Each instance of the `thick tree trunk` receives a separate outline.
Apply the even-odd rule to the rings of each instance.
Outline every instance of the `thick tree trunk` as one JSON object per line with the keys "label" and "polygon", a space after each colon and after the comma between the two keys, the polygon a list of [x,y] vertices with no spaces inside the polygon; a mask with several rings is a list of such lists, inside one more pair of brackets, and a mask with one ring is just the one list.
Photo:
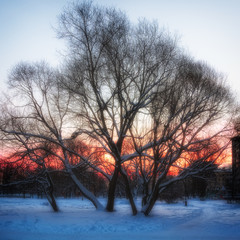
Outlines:
{"label": "thick tree trunk", "polygon": [[59,210],[59,209],[54,196],[52,192],[51,191],[47,191],[46,194],[48,200],[51,206],[54,211],[54,212],[58,212]]}
{"label": "thick tree trunk", "polygon": [[92,193],[88,190],[86,188],[79,180],[72,171],[71,169],[67,169],[68,172],[71,178],[76,185],[79,190],[83,195],[85,197],[92,202],[94,206],[95,206],[97,210],[103,210],[104,208],[103,206],[94,195],[93,193]]}
{"label": "thick tree trunk", "polygon": [[147,204],[147,200],[149,196],[148,186],[148,182],[144,181],[143,188],[143,192],[142,203],[142,207]]}
{"label": "thick tree trunk", "polygon": [[72,170],[70,164],[69,166],[69,162],[67,154],[65,150],[63,150],[63,153],[65,157],[65,167],[69,175],[79,190],[83,195],[85,197],[92,202],[96,209],[98,210],[102,210],[104,209],[103,205],[99,202],[95,195],[86,188],[76,176]]}
{"label": "thick tree trunk", "polygon": [[150,213],[152,209],[155,204],[155,202],[156,202],[159,195],[159,191],[158,188],[154,188],[154,190],[147,201],[147,203],[142,207],[142,211],[146,217],[147,216],[150,214]]}
{"label": "thick tree trunk", "polygon": [[56,213],[57,211],[58,213],[59,209],[57,204],[53,193],[54,189],[52,180],[48,172],[46,173],[47,177],[47,178],[49,185],[47,189],[45,189],[45,192],[48,200],[52,208]]}
{"label": "thick tree trunk", "polygon": [[127,175],[122,171],[121,170],[121,175],[123,176],[125,184],[125,187],[126,195],[129,200],[132,210],[133,215],[136,215],[138,211],[137,210],[133,196],[131,190]]}
{"label": "thick tree trunk", "polygon": [[115,168],[114,173],[109,183],[108,195],[108,199],[107,203],[106,210],[110,212],[114,211],[115,192],[117,184],[118,176],[119,172],[119,168],[117,168],[119,167]]}

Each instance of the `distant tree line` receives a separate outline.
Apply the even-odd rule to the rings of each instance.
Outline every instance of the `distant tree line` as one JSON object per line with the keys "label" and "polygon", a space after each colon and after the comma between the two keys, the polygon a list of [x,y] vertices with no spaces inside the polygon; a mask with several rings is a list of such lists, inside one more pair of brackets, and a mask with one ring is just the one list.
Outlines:
{"label": "distant tree line", "polygon": [[[4,166],[1,165],[1,169],[2,177],[0,187],[0,196],[16,196],[25,198],[26,197],[36,197],[41,198],[45,197],[45,193],[44,188],[40,185],[38,180],[39,178],[37,170],[30,171],[27,169],[20,169],[12,164],[10,163]],[[217,169],[217,165],[215,165],[215,169],[211,169],[210,171],[206,171],[196,176],[192,176],[168,186],[162,193],[159,199],[170,203],[193,197],[197,197],[204,199],[207,197],[219,197],[219,191],[215,192],[214,189],[208,189],[209,181],[216,185],[217,183],[215,172]],[[62,197],[66,198],[79,197],[84,197],[69,176],[63,171],[55,169],[51,169],[50,174],[54,186],[53,191],[54,197]],[[83,171],[83,169],[75,169],[76,175],[84,185],[87,188],[92,191],[96,197],[107,197],[107,183],[105,179],[96,172],[92,171]],[[130,185],[135,198],[137,197],[141,197],[144,190],[142,189],[140,179],[135,177],[130,180]],[[123,179],[119,178],[119,182],[116,191],[116,196],[120,198],[127,197],[125,193]],[[220,187],[230,191],[231,191],[231,178],[225,178],[223,183]],[[175,177],[170,175],[165,179],[167,180]],[[31,177],[25,175],[30,173]]]}

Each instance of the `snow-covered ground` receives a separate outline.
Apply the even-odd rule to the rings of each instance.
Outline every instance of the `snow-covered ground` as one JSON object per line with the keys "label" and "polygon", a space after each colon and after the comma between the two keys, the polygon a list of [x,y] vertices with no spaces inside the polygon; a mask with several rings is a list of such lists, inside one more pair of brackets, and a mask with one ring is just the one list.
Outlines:
{"label": "snow-covered ground", "polygon": [[[0,239],[3,240],[60,240],[68,240],[102,239],[106,240],[111,239],[128,240],[137,239],[184,239],[188,240],[203,239],[219,240],[224,239],[228,240],[235,239],[240,239],[240,204],[228,204],[223,201],[209,201],[189,200],[186,208],[182,202],[175,204],[168,204],[161,202],[157,203],[152,213],[149,217],[145,217],[140,213],[136,216],[132,216],[129,206],[128,201],[124,199],[118,199],[116,202],[116,211],[111,213],[96,211],[89,201],[80,199],[57,199],[61,210],[59,213],[54,213],[45,199],[0,198]],[[102,198],[101,201],[106,201]]]}

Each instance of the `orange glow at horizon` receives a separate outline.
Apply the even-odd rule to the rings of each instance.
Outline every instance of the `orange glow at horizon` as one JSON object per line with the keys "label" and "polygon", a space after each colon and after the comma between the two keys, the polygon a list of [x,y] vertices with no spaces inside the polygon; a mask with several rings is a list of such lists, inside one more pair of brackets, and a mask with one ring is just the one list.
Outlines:
{"label": "orange glow at horizon", "polygon": [[[97,162],[97,166],[108,174],[112,174],[114,170],[115,165],[115,161],[111,154],[107,153],[103,151],[99,151],[96,156]],[[9,159],[6,156],[7,161],[12,164],[23,169],[27,169],[33,171],[39,167],[39,165],[27,157],[17,159],[17,157]],[[178,174],[180,170],[188,166],[189,165],[186,159],[190,159],[190,156],[182,156],[182,159],[179,159],[175,164],[175,166],[171,166],[167,174],[173,176]],[[62,161],[55,156],[53,156],[44,158],[44,163],[46,168],[57,169],[63,169],[64,167]],[[227,167],[231,166],[232,160],[232,155],[229,149],[220,156],[216,162],[220,167]],[[136,174],[139,168],[139,157],[136,157],[135,160],[124,163],[123,166],[127,172],[129,176]],[[141,160],[143,165],[142,167],[146,169],[146,170],[152,166],[152,159],[145,159]],[[69,162],[74,165],[78,163],[79,158],[72,157]],[[131,152],[130,145],[131,144],[127,144],[127,149],[123,151],[126,155],[130,150]],[[193,157],[192,160],[193,161],[197,160],[197,156]],[[1,168],[4,168],[4,163],[2,160]],[[142,175],[140,172],[138,174]],[[150,151],[149,153],[151,153],[151,149]]]}

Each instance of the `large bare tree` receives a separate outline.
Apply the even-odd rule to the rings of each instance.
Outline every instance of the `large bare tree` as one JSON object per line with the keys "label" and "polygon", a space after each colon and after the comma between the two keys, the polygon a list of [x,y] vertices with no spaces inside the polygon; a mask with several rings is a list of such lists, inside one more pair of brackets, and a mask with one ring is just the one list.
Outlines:
{"label": "large bare tree", "polygon": [[[228,113],[230,101],[229,93],[222,84],[221,76],[216,73],[205,64],[196,62],[192,59],[184,55],[176,45],[176,41],[165,32],[160,30],[156,23],[141,21],[136,25],[131,24],[123,13],[110,8],[99,7],[88,2],[73,5],[60,16],[60,37],[66,39],[69,47],[69,64],[67,70],[67,75],[63,84],[73,95],[76,101],[76,115],[80,123],[75,135],[87,136],[113,157],[115,163],[109,185],[107,211],[113,211],[114,205],[114,195],[119,174],[125,179],[126,193],[130,201],[134,215],[137,211],[130,188],[128,176],[123,165],[136,158],[148,158],[153,159],[152,185],[154,190],[147,202],[152,202],[151,207],[145,206],[144,211],[147,215],[158,196],[161,180],[167,175],[170,168],[186,152],[194,145],[220,135],[213,131],[207,136],[202,133],[216,121]],[[126,153],[123,148],[125,141],[132,141],[135,147],[134,151]],[[135,130],[142,127],[141,135],[137,135]],[[136,139],[141,139],[143,145],[139,146]],[[140,120],[145,119],[146,123]]]}
{"label": "large bare tree", "polygon": [[62,14],[60,20],[61,25],[59,33],[61,37],[68,40],[70,53],[69,55],[68,75],[65,79],[64,85],[73,95],[76,100],[76,115],[81,123],[82,123],[75,134],[84,135],[93,140],[109,154],[111,155],[115,162],[114,169],[109,184],[107,211],[113,211],[114,205],[114,197],[117,181],[119,174],[125,179],[126,187],[126,193],[130,201],[134,215],[137,212],[129,185],[129,180],[127,175],[122,167],[123,159],[123,145],[124,141],[130,134],[130,130],[138,113],[145,110],[149,104],[153,101],[154,95],[159,88],[171,75],[175,69],[174,63],[177,59],[177,53],[174,41],[168,37],[166,33],[159,31],[157,24],[151,24],[143,20],[136,26],[131,25],[124,14],[111,8],[103,8],[98,6],[94,6],[91,2],[85,2],[80,4],[74,5]]}
{"label": "large bare tree", "polygon": [[[23,109],[15,115],[8,111],[1,124],[1,130],[5,135],[10,136],[16,135],[41,141],[47,141],[61,151],[51,151],[62,163],[64,167],[81,191],[98,208],[103,208],[96,197],[84,187],[74,174],[68,157],[73,154],[94,170],[99,172],[109,181],[107,211],[114,211],[115,191],[120,177],[124,181],[126,193],[131,205],[133,214],[137,213],[129,178],[132,164],[138,165],[139,173],[143,179],[145,191],[143,198],[143,212],[148,216],[162,190],[171,183],[202,171],[212,166],[200,162],[208,162],[208,158],[213,155],[217,157],[225,147],[214,148],[199,159],[200,164],[191,165],[192,159],[188,160],[189,164],[181,165],[181,159],[187,159],[187,153],[198,152],[208,145],[216,141],[226,130],[225,125],[220,129],[213,129],[214,124],[222,118],[229,119],[231,99],[229,92],[224,86],[222,77],[204,63],[200,63],[184,55],[183,51],[177,46],[175,38],[170,37],[166,31],[160,29],[156,23],[142,20],[137,24],[131,24],[125,14],[113,8],[107,8],[95,5],[91,2],[83,2],[69,5],[60,17],[59,37],[67,41],[69,51],[64,62],[63,67],[60,71],[50,71],[40,65],[19,65],[13,72],[10,79],[11,86],[24,94],[25,100]],[[71,147],[71,142],[75,139],[84,142],[96,150],[84,155]],[[180,168],[179,175],[170,181],[166,182],[166,177],[173,166]],[[101,166],[101,160],[111,164],[111,171]],[[99,158],[99,154],[112,157]]]}

